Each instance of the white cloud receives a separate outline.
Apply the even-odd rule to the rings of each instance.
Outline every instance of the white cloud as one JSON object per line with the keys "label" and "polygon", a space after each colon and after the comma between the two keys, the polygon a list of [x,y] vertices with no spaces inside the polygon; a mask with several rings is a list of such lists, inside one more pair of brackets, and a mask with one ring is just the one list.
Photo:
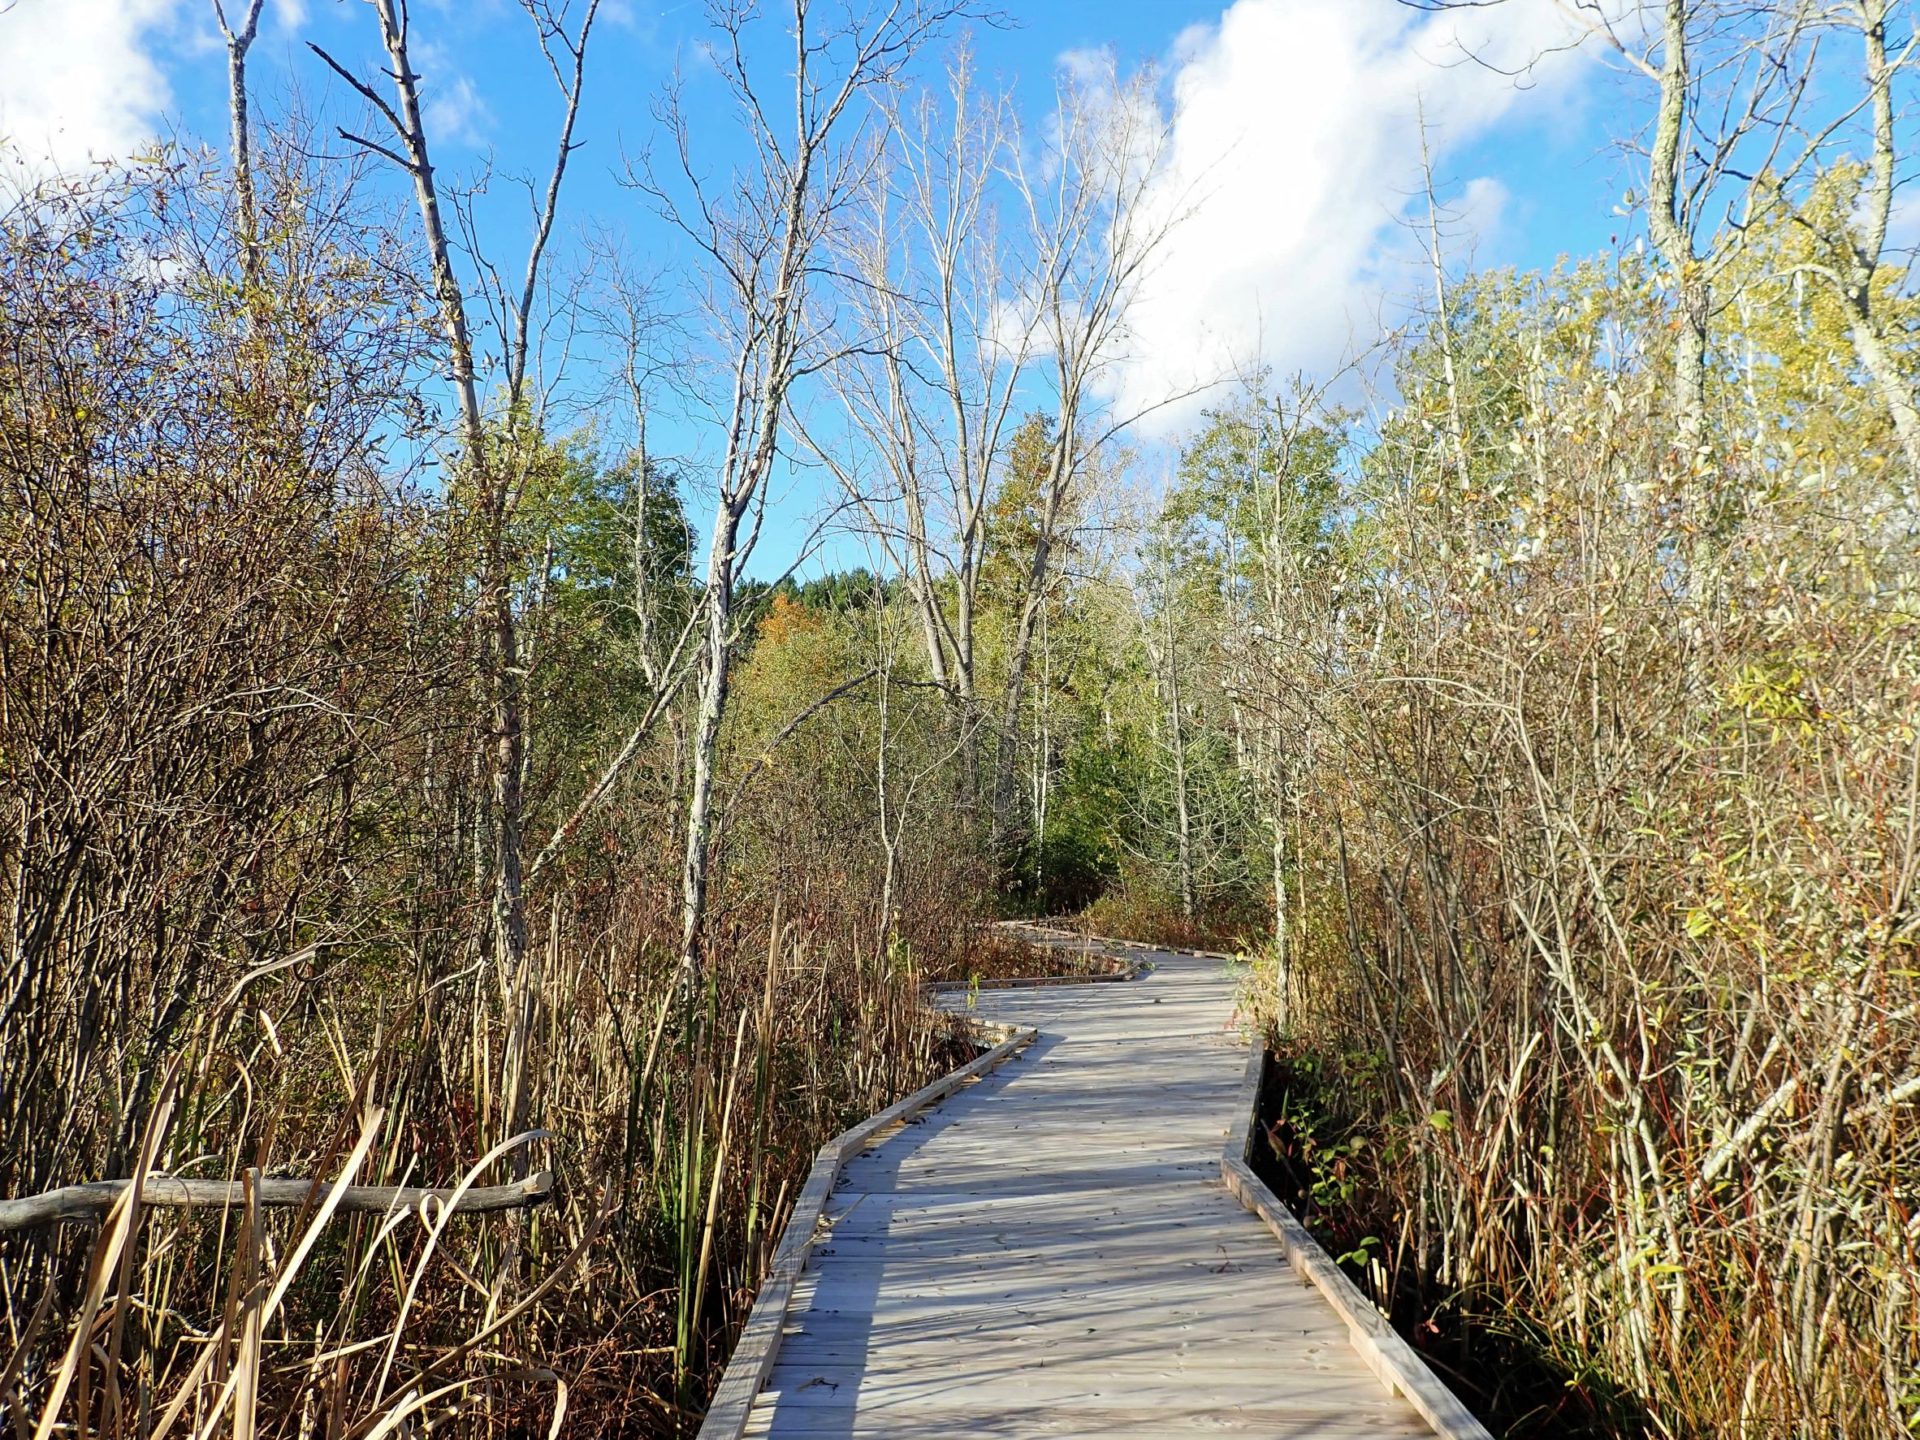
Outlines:
{"label": "white cloud", "polygon": [[92,161],[123,157],[156,136],[159,118],[171,99],[167,80],[147,49],[153,32],[172,22],[182,0],[21,0],[0,12],[0,139],[30,168],[76,169]]}
{"label": "white cloud", "polygon": [[412,48],[422,96],[423,117],[430,142],[439,146],[456,145],[480,148],[493,121],[492,112],[474,82],[457,67],[451,51],[444,45],[428,41],[416,43]]}
{"label": "white cloud", "polygon": [[463,74],[441,82],[423,102],[423,116],[429,135],[442,141],[477,146],[483,144],[485,127],[491,122],[491,113],[472,81]]}
{"label": "white cloud", "polygon": [[[1130,354],[1110,376],[1123,408],[1144,408],[1175,393],[1255,364],[1322,372],[1375,335],[1381,308],[1415,282],[1404,261],[1418,242],[1401,221],[1424,213],[1418,125],[1424,113],[1437,171],[1446,176],[1448,157],[1522,111],[1541,116],[1559,102],[1582,68],[1577,55],[1545,53],[1567,38],[1566,23],[1547,0],[1433,15],[1387,0],[1236,0],[1215,25],[1189,28],[1173,46],[1169,154],[1160,187],[1161,204],[1192,207],[1169,241],[1132,314]],[[1467,177],[1450,204],[1461,244],[1498,223],[1506,191],[1493,177]],[[1171,429],[1192,419],[1207,397],[1158,411],[1154,428]],[[1544,55],[1523,89],[1504,74]]]}

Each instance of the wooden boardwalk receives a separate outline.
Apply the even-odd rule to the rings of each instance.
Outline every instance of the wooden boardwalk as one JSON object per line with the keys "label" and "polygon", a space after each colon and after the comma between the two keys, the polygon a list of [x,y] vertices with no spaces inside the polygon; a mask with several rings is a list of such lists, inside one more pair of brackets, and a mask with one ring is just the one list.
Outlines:
{"label": "wooden boardwalk", "polygon": [[1222,1186],[1220,1156],[1240,1093],[1246,1052],[1232,1028],[1235,982],[1219,960],[1154,954],[1155,973],[1140,981],[981,992],[975,1013],[1040,1031],[1026,1051],[848,1161],[825,1209],[824,1226],[792,1297],[775,1363],[749,1414],[746,1435],[787,1437],[1140,1436],[1246,1435],[1284,1437],[1414,1436],[1433,1432],[1368,1370],[1329,1303],[1292,1274],[1273,1235]]}

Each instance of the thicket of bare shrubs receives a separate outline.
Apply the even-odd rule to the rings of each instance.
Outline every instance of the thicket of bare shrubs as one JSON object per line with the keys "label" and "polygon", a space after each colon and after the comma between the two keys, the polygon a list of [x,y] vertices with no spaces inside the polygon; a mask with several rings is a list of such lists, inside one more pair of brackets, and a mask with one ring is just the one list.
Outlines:
{"label": "thicket of bare shrubs", "polygon": [[[1488,276],[1462,289],[1444,364],[1437,326],[1399,358],[1403,406],[1364,459],[1363,516],[1302,592],[1303,646],[1263,650],[1272,715],[1311,763],[1299,774],[1304,907],[1290,920],[1287,966],[1265,972],[1289,1052],[1323,1064],[1336,1105],[1374,1141],[1363,1165],[1385,1200],[1373,1277],[1381,1296],[1460,1296],[1468,1309],[1543,1337],[1570,1374],[1607,1377],[1645,1406],[1639,1423],[1670,1434],[1899,1436],[1920,1416],[1920,967],[1915,966],[1920,687],[1914,496],[1886,419],[1829,349],[1824,372],[1761,362],[1712,389],[1713,445],[1692,456],[1673,446],[1662,305],[1637,263],[1529,283]],[[1835,319],[1817,305],[1781,322],[1810,338]]]}
{"label": "thicket of bare shrubs", "polygon": [[[0,893],[7,917],[0,987],[0,1195],[148,1173],[240,1180],[254,1173],[443,1187],[556,1171],[552,1205],[503,1215],[332,1214],[317,1201],[294,1210],[118,1208],[101,1226],[42,1226],[0,1235],[0,1409],[23,1434],[419,1435],[456,1419],[461,1433],[677,1433],[692,1423],[816,1144],[952,1064],[961,1047],[919,1010],[914,965],[952,963],[967,940],[978,877],[945,857],[923,815],[896,816],[891,900],[880,846],[785,853],[784,817],[825,812],[837,778],[790,766],[748,782],[753,756],[728,748],[722,780],[778,787],[784,804],[730,835],[699,988],[679,985],[678,762],[667,724],[528,892],[532,939],[520,973],[503,974],[494,945],[490,756],[475,532],[459,488],[411,484],[406,459],[428,437],[419,370],[437,354],[433,318],[400,240],[351,167],[314,170],[288,145],[262,158],[263,267],[240,282],[222,178],[173,161],[27,195],[0,222]],[[524,527],[511,538],[532,695],[526,812],[533,837],[552,835],[630,732],[644,685],[621,571],[591,574],[590,554],[622,550],[618,485],[582,486],[599,457],[555,446],[529,470],[548,533],[577,548],[568,569]]]}

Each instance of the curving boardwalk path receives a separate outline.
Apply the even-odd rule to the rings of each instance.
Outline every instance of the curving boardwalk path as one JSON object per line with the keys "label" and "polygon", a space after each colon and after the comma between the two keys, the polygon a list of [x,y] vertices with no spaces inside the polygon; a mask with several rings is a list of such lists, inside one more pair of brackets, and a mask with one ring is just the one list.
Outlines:
{"label": "curving boardwalk path", "polygon": [[788,1437],[1139,1436],[1395,1437],[1433,1433],[1367,1369],[1328,1303],[1296,1280],[1271,1234],[1222,1185],[1219,1154],[1236,1105],[1246,1052],[1233,1027],[1235,982],[1219,960],[1153,953],[1156,972],[1141,981],[981,992],[976,1014],[1040,1030],[1024,1053],[848,1162],[826,1208],[826,1225],[794,1293],[776,1363],[750,1414],[747,1435]]}

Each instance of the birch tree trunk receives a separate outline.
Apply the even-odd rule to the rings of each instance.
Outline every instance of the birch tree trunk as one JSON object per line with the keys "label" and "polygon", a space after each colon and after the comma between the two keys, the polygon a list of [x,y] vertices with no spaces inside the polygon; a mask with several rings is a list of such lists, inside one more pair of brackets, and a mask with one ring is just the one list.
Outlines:
{"label": "birch tree trunk", "polygon": [[1859,228],[1845,235],[1846,272],[1839,285],[1850,315],[1850,331],[1855,351],[1877,390],[1893,424],[1911,473],[1920,476],[1920,415],[1910,383],[1887,344],[1883,320],[1876,309],[1875,287],[1879,279],[1896,184],[1897,143],[1892,85],[1895,72],[1912,54],[1912,39],[1898,61],[1890,61],[1886,49],[1887,0],[1858,0],[1857,18],[1863,41],[1863,79],[1867,90],[1872,126],[1872,151],[1866,186],[1859,205]]}
{"label": "birch tree trunk", "polygon": [[992,795],[992,845],[996,854],[1003,857],[1014,841],[1013,813],[1017,792],[1020,721],[1033,645],[1052,580],[1051,564],[1056,534],[1073,470],[1057,437],[1041,517],[1029,559],[1001,698]]}
{"label": "birch tree trunk", "polygon": [[[477,620],[482,634],[493,836],[491,915],[493,960],[509,1022],[502,1067],[503,1121],[514,1134],[527,1127],[526,1051],[531,1039],[535,990],[528,962],[524,797],[527,747],[523,669],[509,533],[515,496],[514,466],[526,463],[538,442],[537,427],[526,413],[523,393],[532,345],[532,318],[547,241],[551,235],[583,90],[585,55],[600,0],[588,0],[576,35],[570,38],[547,0],[522,0],[566,100],[560,137],[520,295],[506,299],[501,316],[508,395],[505,436],[498,444],[490,438],[480,401],[467,297],[454,263],[410,51],[408,0],[372,0],[388,61],[394,99],[390,101],[315,44],[309,47],[385,119],[393,143],[385,144],[342,130],[342,136],[398,164],[412,178],[438,314],[447,341],[449,378],[457,404],[463,468],[477,500],[480,524]],[[554,52],[558,43],[571,59],[571,84]],[[527,1160],[521,1151],[514,1162],[523,1173]]]}
{"label": "birch tree trunk", "polygon": [[1186,738],[1179,670],[1178,647],[1172,628],[1172,615],[1170,605],[1163,616],[1166,629],[1165,656],[1165,692],[1168,714],[1170,751],[1174,783],[1178,883],[1182,918],[1190,924],[1197,919],[1197,896],[1186,750]]}
{"label": "birch tree trunk", "polygon": [[494,882],[492,906],[496,962],[502,975],[516,978],[523,971],[527,937],[522,868],[524,712],[516,625],[506,547],[508,485],[504,464],[489,442],[477,388],[473,348],[464,293],[454,266],[418,94],[418,74],[411,68],[406,0],[374,0],[393,81],[397,111],[382,104],[405,151],[402,161],[413,180],[440,318],[447,338],[450,375],[459,410],[464,464],[473,480],[482,520],[480,567],[481,613],[487,639],[485,672],[490,714],[490,780],[494,827]]}
{"label": "birch tree trunk", "polygon": [[264,0],[249,0],[238,29],[231,27],[221,0],[213,0],[213,10],[227,50],[232,163],[238,226],[242,249],[243,275],[250,289],[257,282],[261,256],[258,212],[253,170],[249,102],[246,75],[247,57],[257,31]]}
{"label": "birch tree trunk", "polygon": [[[1014,303],[993,196],[1009,159],[1011,107],[1007,96],[977,88],[970,55],[964,48],[948,69],[946,95],[888,107],[884,167],[870,188],[870,212],[848,259],[860,281],[846,290],[848,309],[868,337],[833,374],[844,407],[872,454],[882,456],[904,518],[900,564],[914,598],[931,675],[946,694],[968,779],[967,795],[980,798],[980,701],[976,627],[989,510],[1019,386],[1033,356],[1036,325]],[[814,447],[852,493],[857,491],[848,463],[829,446]],[[874,532],[893,551],[887,523],[870,511]]]}
{"label": "birch tree trunk", "polygon": [[691,769],[683,861],[679,982],[689,1000],[702,980],[719,742],[730,686],[736,586],[757,530],[756,520],[783,430],[790,388],[802,370],[830,363],[825,356],[807,365],[801,348],[816,341],[803,327],[806,281],[816,250],[833,228],[862,176],[854,157],[833,150],[836,133],[853,99],[874,86],[885,86],[958,7],[953,4],[894,3],[870,22],[856,19],[816,36],[809,28],[813,0],[792,0],[792,134],[776,138],[758,79],[748,68],[743,28],[756,16],[752,7],[728,4],[715,17],[726,41],[712,51],[731,97],[756,146],[754,160],[722,205],[711,196],[690,163],[692,121],[676,101],[669,113],[684,179],[696,203],[683,209],[650,173],[638,183],[715,263],[723,278],[734,348],[715,518],[710,537],[704,602],[703,663],[689,756]]}
{"label": "birch tree trunk", "polygon": [[723,503],[717,512],[710,541],[704,605],[703,650],[695,718],[690,743],[691,774],[682,875],[681,986],[689,998],[699,983],[709,878],[708,857],[713,828],[713,796],[719,737],[728,695],[732,646],[733,605],[740,518],[731,504]]}
{"label": "birch tree trunk", "polygon": [[1102,400],[1099,383],[1128,335],[1128,313],[1140,279],[1186,212],[1179,200],[1155,192],[1167,135],[1145,120],[1159,111],[1142,93],[1150,76],[1123,83],[1115,76],[1091,92],[1068,85],[1061,94],[1045,169],[1038,174],[1019,167],[1013,176],[1025,205],[1032,252],[1023,297],[1035,316],[1041,343],[1050,354],[1057,425],[1041,490],[1039,520],[1028,557],[1000,704],[992,814],[993,843],[1002,857],[1013,840],[1019,722],[1037,626],[1054,580],[1053,561],[1067,520],[1102,448],[1165,398],[1126,412]]}
{"label": "birch tree trunk", "polygon": [[1706,410],[1706,362],[1711,284],[1698,256],[1687,220],[1683,187],[1683,145],[1687,127],[1690,78],[1690,0],[1661,0],[1661,56],[1654,130],[1649,156],[1649,190],[1647,201],[1649,237],[1675,284],[1678,304],[1672,351],[1671,403],[1680,448],[1691,464],[1704,439]]}

